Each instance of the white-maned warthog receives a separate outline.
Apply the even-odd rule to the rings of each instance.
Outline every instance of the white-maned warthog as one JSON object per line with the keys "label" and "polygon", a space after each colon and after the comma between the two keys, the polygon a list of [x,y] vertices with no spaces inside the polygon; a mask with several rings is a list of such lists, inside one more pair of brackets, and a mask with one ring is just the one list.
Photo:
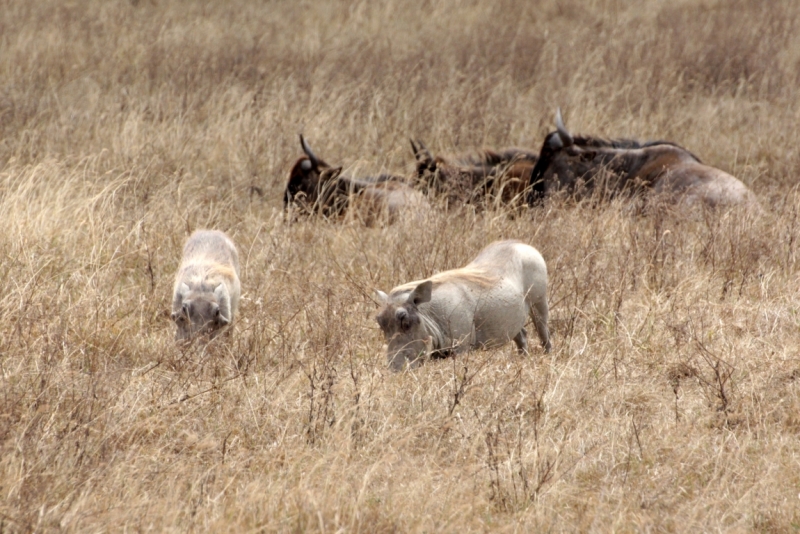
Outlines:
{"label": "white-maned warthog", "polygon": [[171,318],[177,324],[176,340],[187,340],[199,333],[206,333],[211,337],[215,336],[221,329],[233,322],[238,306],[240,295],[239,264],[237,249],[231,239],[222,232],[211,230],[198,230],[191,235],[184,247],[182,260],[175,279]]}
{"label": "white-maned warthog", "polygon": [[493,348],[513,340],[521,353],[528,353],[527,335],[524,326],[528,317],[532,319],[545,352],[551,349],[548,329],[547,272],[545,261],[536,249],[516,240],[494,242],[481,251],[477,257],[465,267],[436,274],[425,280],[410,282],[396,287],[388,294],[376,292],[383,302],[383,307],[376,317],[388,343],[387,356],[390,367],[394,370],[417,366],[427,356],[463,352],[472,348]]}

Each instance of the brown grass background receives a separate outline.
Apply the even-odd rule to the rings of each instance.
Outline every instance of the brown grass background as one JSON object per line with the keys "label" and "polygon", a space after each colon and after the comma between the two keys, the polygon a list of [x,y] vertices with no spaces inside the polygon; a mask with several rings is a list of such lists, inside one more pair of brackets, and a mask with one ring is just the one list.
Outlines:
{"label": "brown grass background", "polygon": [[[798,275],[800,6],[796,1],[428,0],[367,2],[8,0],[0,2],[0,316],[0,531],[274,531],[379,532],[410,531],[733,531],[796,532],[800,526],[800,300]],[[383,229],[305,219],[289,225],[281,215],[281,193],[303,132],[320,156],[355,173],[412,171],[409,137],[422,138],[434,152],[449,153],[484,146],[539,146],[560,105],[571,130],[607,136],[673,140],[741,179],[760,197],[765,213],[639,213],[620,201],[602,205],[555,200],[514,217],[501,210],[435,213],[425,225],[407,220]],[[395,375],[387,371],[371,293],[468,262],[487,242],[514,237],[536,246],[548,261],[553,353],[518,357],[511,345]],[[187,234],[203,226],[227,231],[237,243],[242,261],[243,302],[233,335],[205,346],[177,347],[168,314],[172,278]]]}

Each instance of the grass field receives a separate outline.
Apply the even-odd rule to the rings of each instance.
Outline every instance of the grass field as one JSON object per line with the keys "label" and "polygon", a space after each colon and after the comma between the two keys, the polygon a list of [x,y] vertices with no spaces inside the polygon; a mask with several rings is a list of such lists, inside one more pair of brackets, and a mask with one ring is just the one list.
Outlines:
{"label": "grass field", "polygon": [[[5,216],[0,250],[0,531],[313,531],[336,532],[590,531],[793,532],[800,530],[800,219],[800,4],[794,1],[446,0],[327,2],[143,0],[0,1],[0,212]],[[747,184],[760,199],[764,213],[639,211],[620,200],[603,204],[557,199],[515,215],[502,209],[437,211],[424,223],[404,220],[385,228],[310,219],[284,221],[281,195],[303,133],[320,156],[352,173],[413,172],[410,136],[445,154],[487,146],[539,147],[559,105],[571,130],[603,136],[673,140]],[[517,238],[538,247],[548,264],[553,352],[519,357],[512,346],[429,363],[410,373],[388,371],[372,292],[467,263],[486,244],[500,238]],[[172,283],[185,239],[196,228],[224,229],[239,246],[243,298],[234,331],[206,345],[177,346],[169,313]]]}

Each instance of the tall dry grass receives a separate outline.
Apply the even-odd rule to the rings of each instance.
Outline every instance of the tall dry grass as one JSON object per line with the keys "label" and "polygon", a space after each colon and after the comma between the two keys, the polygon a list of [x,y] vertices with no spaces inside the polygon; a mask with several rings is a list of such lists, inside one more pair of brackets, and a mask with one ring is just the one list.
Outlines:
{"label": "tall dry grass", "polygon": [[[790,1],[594,1],[164,2],[155,0],[65,2],[8,0],[0,11],[0,263],[0,530],[309,531],[795,531],[800,523],[800,303],[798,267],[798,79],[800,6]],[[538,147],[559,104],[574,132],[676,141],[751,186],[765,213],[641,213],[620,201],[604,205],[556,200],[516,215],[500,211],[435,213],[425,226],[408,220],[384,229],[304,219],[288,225],[281,216],[281,193],[302,131],[321,156],[354,172],[411,172],[409,137],[422,138],[434,151],[451,152],[484,145]],[[431,363],[414,372],[395,375],[386,370],[371,292],[464,264],[489,241],[515,237],[537,246],[549,264],[553,354],[520,358],[512,347]],[[239,245],[244,296],[233,334],[205,346],[176,347],[168,314],[172,276],[188,233],[204,226],[226,230]]]}

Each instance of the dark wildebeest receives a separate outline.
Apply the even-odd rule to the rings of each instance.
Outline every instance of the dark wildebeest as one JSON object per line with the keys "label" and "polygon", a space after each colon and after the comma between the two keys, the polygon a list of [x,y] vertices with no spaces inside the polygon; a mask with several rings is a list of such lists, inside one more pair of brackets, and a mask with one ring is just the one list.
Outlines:
{"label": "dark wildebeest", "polygon": [[538,157],[536,153],[520,148],[507,148],[500,150],[485,149],[448,158],[440,156],[434,157],[422,141],[410,141],[416,161],[417,178],[425,190],[444,197],[451,204],[457,205],[466,203],[479,204],[492,199],[506,204],[518,201],[528,184],[531,171]]}
{"label": "dark wildebeest", "polygon": [[547,135],[531,175],[527,203],[531,205],[552,191],[564,189],[574,194],[595,191],[601,182],[607,194],[613,195],[619,192],[650,192],[674,204],[704,204],[711,207],[737,205],[760,206],[755,195],[740,181],[726,172],[704,164],[691,152],[671,142],[657,141],[642,143],[630,140],[606,140],[594,137],[574,136],[565,128],[559,108],[556,117],[556,131]]}
{"label": "dark wildebeest", "polygon": [[377,292],[383,306],[376,318],[384,334],[387,344],[387,360],[393,370],[401,370],[407,365],[414,367],[429,355],[441,355],[451,352],[460,353],[475,347],[488,348],[496,347],[513,340],[521,353],[528,353],[528,341],[524,326],[528,318],[532,319],[542,345],[548,352],[551,348],[548,326],[547,281],[547,267],[540,253],[534,248],[521,242],[512,240],[494,242],[483,249],[473,261],[464,267],[435,274],[428,279],[406,283],[395,288],[388,294]]}
{"label": "dark wildebeest", "polygon": [[416,216],[429,210],[429,205],[424,196],[404,183],[400,177],[383,174],[373,178],[358,179],[341,176],[342,167],[332,167],[314,154],[302,135],[300,135],[301,146],[306,155],[298,160],[291,170],[284,196],[284,206],[286,210],[294,204],[310,213],[318,213],[328,217],[340,217],[353,210],[369,225],[382,218],[392,222],[404,211]]}

